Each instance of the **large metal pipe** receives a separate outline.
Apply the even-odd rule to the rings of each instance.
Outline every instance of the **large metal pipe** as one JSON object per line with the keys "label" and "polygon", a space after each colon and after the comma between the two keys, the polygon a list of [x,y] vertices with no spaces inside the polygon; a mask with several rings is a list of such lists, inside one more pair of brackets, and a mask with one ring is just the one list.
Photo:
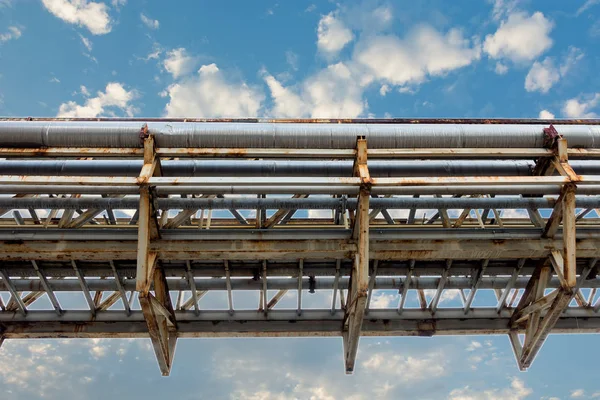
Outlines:
{"label": "large metal pipe", "polygon": [[[558,195],[561,191],[561,184],[550,184],[548,185],[507,185],[483,186],[479,185],[451,186],[412,186],[408,187],[398,186],[391,187],[377,186],[373,187],[371,193],[375,195],[466,195],[483,193],[498,195]],[[263,194],[278,195],[303,193],[314,195],[357,195],[359,190],[359,186],[320,186],[299,188],[293,185],[283,186],[271,186],[267,185],[253,186],[170,186],[156,188],[157,195],[205,194]],[[53,185],[0,185],[0,194],[106,194],[138,194],[140,189],[136,186],[95,186]],[[600,185],[580,185],[577,190],[580,195],[600,195]]]}
{"label": "large metal pipe", "polygon": [[[220,210],[243,209],[356,209],[357,198],[309,198],[305,199],[293,198],[172,198],[164,199],[158,198],[157,203],[159,209],[216,209]],[[534,208],[538,209],[553,208],[557,199],[552,197],[534,198],[512,197],[478,198],[425,198],[397,197],[395,198],[375,198],[370,200],[370,207],[374,209],[461,209],[465,208],[480,209],[486,208],[509,209]],[[0,208],[5,209],[121,209],[138,209],[139,201],[135,198],[0,198]],[[600,196],[580,197],[576,199],[577,207],[586,208],[600,208]]]}
{"label": "large metal pipe", "polygon": [[[325,161],[239,160],[201,160],[161,161],[162,176],[180,176],[184,177],[217,176],[261,177],[282,176],[323,176],[330,177],[352,176],[353,161]],[[389,177],[454,176],[474,176],[483,175],[506,176],[526,176],[531,174],[535,165],[533,161],[498,160],[450,161],[428,160],[371,160],[368,165],[372,177]],[[100,176],[106,175],[117,176],[138,176],[143,164],[143,160],[0,160],[0,172],[4,175]],[[572,161],[570,164],[577,173],[583,175],[600,175],[600,161]]]}
{"label": "large metal pipe", "polygon": [[[155,120],[147,123],[150,134],[154,134],[158,147],[202,148],[301,148],[354,149],[358,135],[367,137],[369,148],[541,148],[544,144],[544,130],[553,121],[541,121],[537,124],[527,124],[451,123],[428,123],[424,121],[418,124],[402,123],[290,123],[266,122],[248,123],[222,122],[175,122]],[[0,122],[0,147],[28,147],[32,148],[55,147],[141,147],[140,132],[145,124],[143,121],[17,121],[5,120]],[[581,148],[600,148],[600,126],[591,123],[587,124],[560,125],[557,129],[567,140],[570,147]]]}
{"label": "large metal pipe", "polygon": [[[325,176],[329,177],[344,176],[352,176],[353,160],[335,161],[242,160],[207,160],[161,161],[162,176],[238,176],[243,177],[298,176]],[[409,177],[428,176],[475,176],[479,175],[518,176],[530,175],[534,165],[533,161],[496,160],[480,161],[395,160],[391,161],[373,160],[369,162],[369,173],[375,177],[388,177],[405,176]],[[94,160],[90,161],[74,160],[0,160],[0,170],[3,175],[32,175],[97,176],[107,175],[116,176],[138,176],[143,164],[143,160]],[[578,174],[600,174],[600,162],[590,163],[575,162],[570,163]]]}

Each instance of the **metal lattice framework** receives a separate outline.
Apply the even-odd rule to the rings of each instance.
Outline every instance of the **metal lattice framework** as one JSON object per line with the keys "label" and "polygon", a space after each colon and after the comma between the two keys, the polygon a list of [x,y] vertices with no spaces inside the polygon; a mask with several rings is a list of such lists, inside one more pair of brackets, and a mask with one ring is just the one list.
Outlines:
{"label": "metal lattice framework", "polygon": [[[508,334],[520,369],[528,369],[549,334],[600,332],[600,301],[596,300],[600,246],[600,120],[354,120],[350,121],[180,120],[79,120],[5,119],[0,122],[0,293],[0,340],[15,338],[150,338],[163,376],[170,373],[177,337],[342,336],[346,372],[353,372],[360,336],[406,336]],[[317,289],[331,292],[331,306],[319,309],[303,308],[303,300]],[[371,304],[374,291],[393,290],[400,296],[392,308],[376,308]],[[212,290],[228,294],[225,309],[206,309],[201,299]],[[233,295],[239,291],[254,291],[258,307],[234,308]],[[463,307],[445,307],[441,302],[444,290],[458,290]],[[58,301],[63,292],[79,293],[84,303]],[[288,293],[296,294],[297,308],[278,307]],[[416,294],[417,306],[409,306],[411,296]]]}

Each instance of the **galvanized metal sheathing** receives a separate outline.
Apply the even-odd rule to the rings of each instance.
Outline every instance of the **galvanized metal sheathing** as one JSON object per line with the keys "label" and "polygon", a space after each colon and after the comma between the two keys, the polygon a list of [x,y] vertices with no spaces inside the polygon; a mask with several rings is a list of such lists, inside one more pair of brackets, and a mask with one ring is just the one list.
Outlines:
{"label": "galvanized metal sheathing", "polygon": [[[329,177],[344,176],[352,176],[353,161],[317,161],[261,160],[216,160],[207,159],[201,160],[162,161],[162,176],[259,176],[263,177],[276,176],[325,176]],[[412,160],[372,160],[369,165],[371,175],[376,177],[397,176],[465,176],[488,175],[521,176],[530,175],[534,165],[533,161],[498,161],[494,160],[484,161],[434,161]],[[0,169],[4,174],[17,175],[67,175],[87,176],[94,175],[137,176],[143,164],[143,160],[0,160]],[[600,174],[600,161],[593,164],[579,164],[573,161],[572,165],[575,170],[582,169],[582,173]]]}
{"label": "galvanized metal sheathing", "polygon": [[[428,123],[427,119],[415,123],[365,123],[361,122],[343,123],[292,123],[270,122],[243,123],[221,122],[189,122],[153,120],[147,123],[149,133],[154,135],[158,147],[191,148],[285,148],[345,149],[354,148],[357,136],[366,136],[370,149],[385,148],[524,148],[543,147],[544,139],[543,130],[553,121],[538,121],[541,123],[451,123]],[[121,147],[126,148],[141,147],[140,132],[146,123],[142,121],[118,121],[0,120],[0,147]],[[597,120],[593,120],[588,124],[584,121],[577,124],[560,125],[559,133],[567,139],[570,148],[600,148],[600,127]]]}

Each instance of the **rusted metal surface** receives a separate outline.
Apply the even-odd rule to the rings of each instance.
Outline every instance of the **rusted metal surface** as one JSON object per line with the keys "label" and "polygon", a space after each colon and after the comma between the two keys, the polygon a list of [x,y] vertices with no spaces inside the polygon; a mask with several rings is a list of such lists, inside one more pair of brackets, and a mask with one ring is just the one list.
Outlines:
{"label": "rusted metal surface", "polygon": [[[600,152],[594,140],[600,120],[406,119],[385,120],[155,119],[0,119],[5,134],[14,136],[0,150],[7,169],[14,163],[36,170],[27,160],[43,160],[58,172],[36,175],[0,173],[0,290],[12,298],[8,304],[0,304],[0,338],[84,337],[151,338],[162,375],[171,372],[177,337],[252,337],[333,336],[343,338],[345,371],[353,371],[360,336],[422,336],[482,334],[508,334],[520,368],[528,368],[549,333],[600,333],[600,303],[593,298],[600,285],[596,263],[600,256],[600,177],[595,171]],[[91,173],[85,177],[70,173],[61,159],[93,158],[110,165],[114,159],[136,168],[132,173]],[[210,175],[178,172],[163,177],[162,161],[172,158],[171,165],[214,167]],[[259,310],[253,300],[250,311],[233,303],[235,290],[260,296]],[[83,293],[79,309],[61,306],[54,292]],[[306,308],[307,298],[323,289],[335,292],[319,309]],[[392,308],[375,307],[377,289],[400,295]],[[221,309],[207,309],[203,297],[214,290],[224,295]],[[268,171],[255,170],[236,175],[231,163],[268,165]],[[483,305],[472,300],[481,291],[495,291],[498,298]],[[111,129],[104,137],[78,135],[78,129]],[[349,167],[322,175],[322,165],[341,161]],[[54,131],[38,141],[31,127],[50,126]],[[443,290],[459,290],[460,298],[452,303],[444,302]],[[7,127],[23,128],[31,135],[22,142]],[[50,308],[39,310],[37,301],[48,293]],[[394,175],[389,162],[411,166]],[[298,298],[290,308],[286,293],[291,289]],[[297,164],[313,172],[293,175]],[[523,132],[528,139],[514,142]],[[443,147],[435,138],[444,136]],[[517,333],[526,334],[521,344]]]}

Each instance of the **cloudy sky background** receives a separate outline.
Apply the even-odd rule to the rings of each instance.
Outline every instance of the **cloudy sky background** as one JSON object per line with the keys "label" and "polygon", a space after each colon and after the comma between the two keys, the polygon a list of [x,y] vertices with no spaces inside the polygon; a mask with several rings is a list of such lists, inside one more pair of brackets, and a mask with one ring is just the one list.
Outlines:
{"label": "cloudy sky background", "polygon": [[[600,111],[600,0],[380,1],[336,2],[328,1],[178,1],[0,0],[0,114],[6,116],[283,117],[520,117],[565,118],[596,117]],[[344,376],[341,339],[255,339],[179,340],[171,377],[161,378],[148,340],[6,341],[0,352],[0,399],[59,398],[151,398],[350,399],[399,398],[458,399],[539,399],[600,398],[597,361],[600,354],[597,336],[551,336],[528,373],[518,373],[507,337],[362,338],[355,375]],[[396,293],[381,292],[374,297],[374,307],[393,307],[398,300]],[[328,293],[303,296],[311,307],[329,307]],[[209,295],[200,302],[203,307],[223,307],[223,299]],[[460,306],[457,295],[447,291],[441,306]],[[257,300],[239,296],[236,304],[257,304]],[[286,298],[280,306],[293,306],[295,298]]]}

